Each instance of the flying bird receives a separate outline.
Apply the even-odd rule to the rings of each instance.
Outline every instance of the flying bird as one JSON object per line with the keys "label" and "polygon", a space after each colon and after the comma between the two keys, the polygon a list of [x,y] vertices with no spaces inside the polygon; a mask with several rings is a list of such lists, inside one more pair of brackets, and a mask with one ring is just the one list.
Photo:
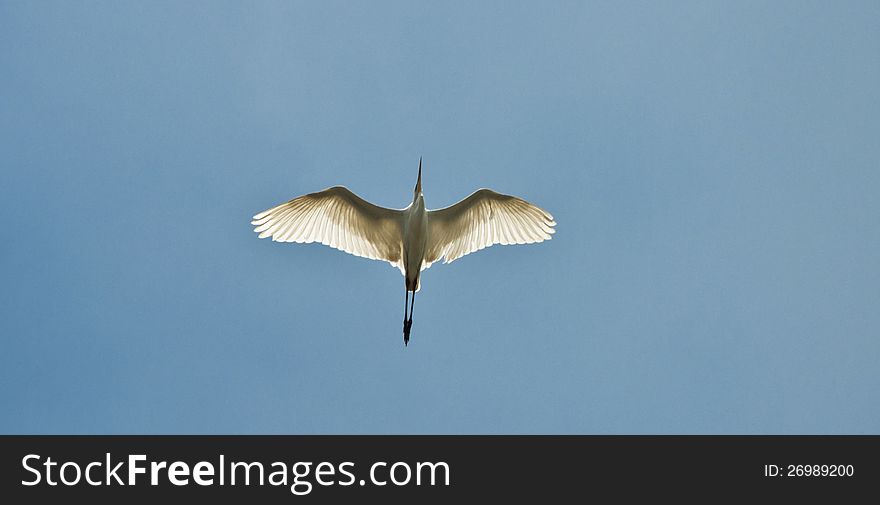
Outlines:
{"label": "flying bird", "polygon": [[343,186],[335,186],[321,191],[300,196],[255,215],[251,223],[261,239],[271,237],[273,241],[303,243],[318,242],[357,256],[384,261],[399,269],[405,278],[405,306],[403,328],[404,345],[409,345],[415,294],[420,288],[420,272],[441,259],[447,264],[463,256],[495,244],[529,244],[551,239],[556,223],[548,212],[518,197],[498,193],[488,189],[480,189],[452,206],[435,210],[426,210],[422,188],[422,160],[420,156],[417,182],[414,189],[412,203],[403,209],[391,209],[378,206],[364,200]]}

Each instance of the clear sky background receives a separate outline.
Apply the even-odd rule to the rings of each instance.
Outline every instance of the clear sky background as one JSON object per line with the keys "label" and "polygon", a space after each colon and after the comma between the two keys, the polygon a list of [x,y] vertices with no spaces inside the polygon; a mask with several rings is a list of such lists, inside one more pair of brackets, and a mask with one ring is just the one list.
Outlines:
{"label": "clear sky background", "polygon": [[[0,8],[0,433],[880,433],[880,4],[876,2],[432,2],[2,2]],[[428,208],[448,206],[481,186],[521,196],[551,211],[559,224],[553,240],[539,245],[491,248],[424,272],[409,348],[402,346],[403,277],[392,267],[317,245],[280,244],[255,238],[251,215],[295,196],[341,183],[376,204],[401,208],[410,202],[419,155],[425,158],[424,187]]]}

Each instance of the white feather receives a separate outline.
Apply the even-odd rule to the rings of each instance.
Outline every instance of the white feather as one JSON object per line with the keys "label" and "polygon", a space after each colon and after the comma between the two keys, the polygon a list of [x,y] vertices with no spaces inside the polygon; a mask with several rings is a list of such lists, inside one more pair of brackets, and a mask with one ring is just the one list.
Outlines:
{"label": "white feather", "polygon": [[325,190],[301,196],[255,215],[252,222],[260,238],[272,237],[272,241],[304,243],[318,242],[357,256],[390,262],[393,266],[400,268],[403,237],[403,211],[376,206],[359,197],[345,187],[337,186]]}
{"label": "white feather", "polygon": [[463,256],[495,244],[528,244],[551,239],[556,224],[551,215],[537,206],[517,197],[500,194],[488,189],[480,189],[461,201],[449,207],[427,211],[428,225],[428,245],[425,261],[429,264],[444,258],[444,263],[451,262]]}

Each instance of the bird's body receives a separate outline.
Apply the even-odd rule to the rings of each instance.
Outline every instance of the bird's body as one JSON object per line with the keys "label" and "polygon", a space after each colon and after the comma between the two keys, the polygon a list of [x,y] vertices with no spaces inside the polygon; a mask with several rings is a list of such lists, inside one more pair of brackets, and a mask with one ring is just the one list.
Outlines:
{"label": "bird's body", "polygon": [[260,238],[272,237],[273,241],[306,243],[319,242],[357,256],[386,261],[399,269],[405,278],[406,301],[404,323],[404,343],[408,343],[412,320],[412,307],[408,297],[412,291],[412,304],[420,287],[420,272],[441,259],[448,263],[465,255],[495,244],[526,244],[550,239],[556,224],[549,213],[519,198],[500,194],[488,189],[481,189],[452,206],[436,210],[426,210],[421,184],[421,158],[418,178],[411,204],[403,209],[389,209],[374,205],[360,198],[345,187],[337,186],[296,198],[255,215],[252,222]]}
{"label": "bird's body", "polygon": [[417,291],[420,286],[419,275],[425,264],[425,256],[428,238],[428,218],[423,195],[419,194],[413,203],[403,211],[404,215],[403,244],[403,258],[405,282],[407,291]]}

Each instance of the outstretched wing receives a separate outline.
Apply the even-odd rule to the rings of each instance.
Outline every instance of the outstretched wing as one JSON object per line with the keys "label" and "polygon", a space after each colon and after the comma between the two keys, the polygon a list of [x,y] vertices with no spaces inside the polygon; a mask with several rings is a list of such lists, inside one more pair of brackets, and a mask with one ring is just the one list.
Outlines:
{"label": "outstretched wing", "polygon": [[403,230],[402,211],[376,206],[359,197],[345,187],[335,186],[325,190],[301,196],[255,215],[252,222],[260,238],[272,237],[272,241],[304,243],[318,242],[360,257],[386,261],[400,269],[401,249]]}
{"label": "outstretched wing", "polygon": [[425,260],[428,265],[443,258],[447,264],[465,255],[495,244],[526,244],[549,240],[554,232],[555,222],[550,214],[538,207],[520,198],[498,193],[488,189],[480,189],[461,201],[449,207],[428,211],[428,246]]}

